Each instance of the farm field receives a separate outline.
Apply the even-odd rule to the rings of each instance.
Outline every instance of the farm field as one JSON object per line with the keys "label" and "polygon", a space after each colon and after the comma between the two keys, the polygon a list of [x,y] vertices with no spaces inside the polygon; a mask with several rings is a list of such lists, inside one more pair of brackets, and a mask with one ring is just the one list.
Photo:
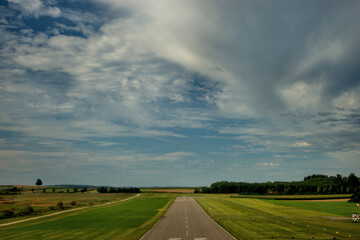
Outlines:
{"label": "farm field", "polygon": [[130,239],[138,239],[147,232],[166,211],[175,197],[167,194],[142,194],[138,197],[127,201],[104,206],[100,206],[95,208],[89,208],[63,214],[30,221],[7,226],[0,227],[0,233],[1,239]]}
{"label": "farm field", "polygon": [[349,203],[345,201],[340,202],[336,201],[286,201],[270,200],[266,200],[266,202],[271,203],[277,205],[288,207],[292,207],[300,209],[316,211],[327,213],[334,214],[345,217],[351,217],[352,212],[359,212],[359,207],[354,203]]}
{"label": "farm field", "polygon": [[[0,212],[7,210],[12,210],[16,213],[27,206],[33,206],[36,215],[46,214],[50,212],[55,212],[49,208],[53,207],[56,208],[58,202],[63,202],[65,209],[70,208],[78,207],[91,206],[109,202],[116,201],[133,196],[136,194],[122,193],[116,193],[102,194],[92,191],[84,193],[79,192],[75,193],[66,193],[54,192],[43,193],[42,191],[33,193],[31,192],[23,192],[22,194],[14,195],[2,195],[2,199],[0,201]],[[0,224],[6,222],[15,220],[11,218],[9,219],[1,219]],[[72,206],[71,202],[75,201],[76,205]],[[23,218],[25,217],[18,217],[15,219]]]}
{"label": "farm field", "polygon": [[142,187],[141,192],[149,192],[170,193],[194,193],[194,188],[143,188]]}
{"label": "farm field", "polygon": [[[268,200],[249,198],[204,197],[195,199],[209,215],[237,239],[308,239],[331,239],[334,237],[337,239],[360,239],[360,225],[351,222],[351,215],[354,208],[354,204],[343,202],[312,202],[290,201]],[[337,205],[341,210],[334,209]]]}
{"label": "farm field", "polygon": [[350,198],[352,194],[329,194],[325,195],[234,195],[230,197],[239,198],[248,198],[265,199],[269,199],[288,200],[313,200],[332,199],[350,199]]}

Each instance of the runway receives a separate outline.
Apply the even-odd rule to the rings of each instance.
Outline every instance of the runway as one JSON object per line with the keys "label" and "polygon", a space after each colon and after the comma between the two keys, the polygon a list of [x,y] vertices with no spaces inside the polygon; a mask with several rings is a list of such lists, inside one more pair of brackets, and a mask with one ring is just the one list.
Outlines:
{"label": "runway", "polygon": [[234,240],[235,238],[228,233],[210,218],[192,197],[178,197],[161,220],[140,239],[143,240]]}

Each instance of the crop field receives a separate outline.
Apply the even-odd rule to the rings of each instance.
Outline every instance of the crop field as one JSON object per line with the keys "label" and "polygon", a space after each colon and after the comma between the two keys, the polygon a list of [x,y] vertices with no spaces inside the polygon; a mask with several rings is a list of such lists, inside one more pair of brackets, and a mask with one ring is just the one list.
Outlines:
{"label": "crop field", "polygon": [[43,218],[13,225],[0,227],[0,233],[1,239],[130,239],[138,239],[147,232],[156,221],[162,216],[173,201],[174,197],[162,194],[141,194],[139,197],[126,201],[98,207],[92,207],[80,210]]}
{"label": "crop field", "polygon": [[[212,218],[238,239],[318,239],[331,239],[334,237],[337,239],[360,239],[360,224],[352,223],[350,218],[355,208],[354,203],[338,202],[312,202],[290,201],[264,200],[260,199],[240,198],[210,197],[212,198],[196,198],[197,201],[210,216]],[[340,210],[336,209],[338,206]]]}
{"label": "crop field", "polygon": [[[14,210],[15,212],[19,211],[27,206],[32,206],[35,210],[37,214],[42,214],[51,211],[49,208],[51,207],[55,207],[59,201],[63,202],[65,208],[76,207],[90,206],[123,199],[136,195],[134,194],[126,194],[122,193],[118,194],[114,193],[105,194],[101,194],[96,192],[90,192],[83,193],[79,192],[75,193],[61,193],[61,191],[53,193],[54,192],[43,193],[42,191],[33,193],[31,192],[23,192],[22,194],[14,195],[3,195],[0,201],[0,213],[4,210]],[[1,219],[0,224],[4,222],[11,221],[14,219]],[[71,206],[71,202],[76,201],[76,206]]]}

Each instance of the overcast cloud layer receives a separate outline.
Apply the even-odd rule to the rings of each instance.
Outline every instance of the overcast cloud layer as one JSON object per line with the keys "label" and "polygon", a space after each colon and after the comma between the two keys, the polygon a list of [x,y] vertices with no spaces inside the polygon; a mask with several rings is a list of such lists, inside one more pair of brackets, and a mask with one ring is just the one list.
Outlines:
{"label": "overcast cloud layer", "polygon": [[194,186],[207,185],[219,180],[248,181],[299,180],[312,173],[348,175],[351,171],[360,176],[360,26],[360,1],[183,1],[127,1],[107,0],[103,1],[9,0],[0,3],[0,184],[33,184],[38,177],[46,184],[71,183],[122,186]]}

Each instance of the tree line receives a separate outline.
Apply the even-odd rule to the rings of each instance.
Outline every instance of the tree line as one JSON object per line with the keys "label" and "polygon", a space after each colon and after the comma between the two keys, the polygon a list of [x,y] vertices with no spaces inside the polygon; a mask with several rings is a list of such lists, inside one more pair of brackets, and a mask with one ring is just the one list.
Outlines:
{"label": "tree line", "polygon": [[130,187],[132,188],[122,188],[108,187],[110,188],[104,187],[98,187],[97,190],[100,193],[140,193],[140,188]]}
{"label": "tree line", "polygon": [[319,174],[310,175],[306,177],[301,181],[286,182],[282,181],[258,183],[238,182],[234,182],[222,181],[211,184],[210,187],[204,187],[196,188],[194,192],[197,193],[236,193],[244,195],[253,194],[282,194],[286,195],[301,194],[352,194],[360,191],[359,178],[352,172],[348,177],[344,177],[339,174],[335,176],[330,176]]}

